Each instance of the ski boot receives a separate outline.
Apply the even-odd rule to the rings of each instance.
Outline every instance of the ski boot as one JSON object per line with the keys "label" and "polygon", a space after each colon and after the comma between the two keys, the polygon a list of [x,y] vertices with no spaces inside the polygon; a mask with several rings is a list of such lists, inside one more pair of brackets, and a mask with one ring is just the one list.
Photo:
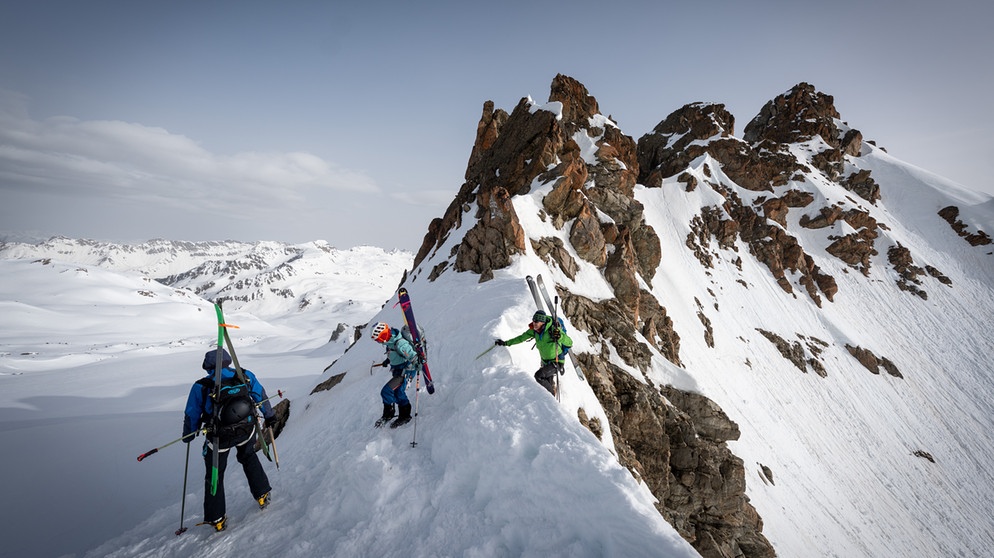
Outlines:
{"label": "ski boot", "polygon": [[397,419],[393,421],[390,425],[391,428],[396,428],[405,424],[406,424],[412,420],[411,413],[412,408],[410,404],[400,405],[400,413]]}
{"label": "ski boot", "polygon": [[395,413],[393,404],[384,404],[383,414],[381,418],[377,420],[374,426],[378,428],[382,426],[388,422],[393,418]]}
{"label": "ski boot", "polygon": [[207,525],[213,528],[216,532],[220,532],[225,530],[226,526],[226,516],[219,519],[212,521],[205,521],[197,524],[197,526],[202,525]]}

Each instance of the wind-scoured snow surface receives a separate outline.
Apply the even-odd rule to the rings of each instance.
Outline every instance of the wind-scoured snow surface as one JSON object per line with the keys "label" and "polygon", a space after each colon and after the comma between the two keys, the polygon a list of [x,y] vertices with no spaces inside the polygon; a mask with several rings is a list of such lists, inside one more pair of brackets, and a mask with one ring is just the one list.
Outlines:
{"label": "wind-scoured snow surface", "polygon": [[[274,488],[272,506],[258,510],[233,459],[225,476],[230,528],[221,535],[192,524],[201,521],[204,469],[196,440],[190,461],[183,535],[179,536],[184,446],[178,443],[137,464],[135,456],[180,435],[182,404],[217,333],[210,304],[187,290],[158,285],[140,265],[124,268],[75,263],[70,252],[41,263],[27,250],[0,263],[0,441],[7,496],[19,513],[5,524],[4,551],[12,556],[464,556],[695,556],[694,552],[656,512],[653,497],[615,459],[609,431],[600,442],[576,420],[578,408],[606,424],[603,408],[571,370],[563,378],[560,404],[531,378],[539,359],[526,343],[481,354],[497,336],[506,339],[523,331],[534,307],[523,276],[535,273],[593,300],[613,296],[599,271],[583,262],[575,281],[550,268],[530,251],[484,284],[475,275],[448,270],[432,283],[426,275],[473,224],[468,219],[406,282],[419,323],[427,332],[436,394],[408,392],[419,407],[417,421],[397,430],[372,428],[381,408],[378,393],[388,374],[370,365],[384,356],[366,334],[343,355],[348,341],[327,342],[336,324],[403,323],[394,292],[407,262],[371,252],[353,257],[358,271],[345,296],[351,307],[328,300],[336,290],[335,272],[304,255],[309,273],[280,274],[278,292],[297,289],[326,306],[300,305],[302,295],[231,303],[226,316],[241,363],[256,373],[270,393],[282,388],[292,401],[290,421],[278,441],[281,469],[264,462]],[[654,382],[697,391],[715,400],[743,432],[730,448],[746,463],[748,495],[764,521],[764,532],[780,556],[979,556],[994,548],[994,454],[990,324],[994,315],[994,258],[991,247],[969,247],[935,212],[956,204],[964,223],[991,232],[994,216],[990,200],[868,147],[858,163],[872,169],[884,202],[866,208],[888,227],[868,277],[823,252],[824,232],[799,239],[823,271],[838,280],[838,295],[818,308],[795,282],[796,296],[785,293],[743,245],[735,252],[718,250],[714,269],[705,269],[685,246],[690,220],[704,206],[721,202],[702,175],[694,193],[677,184],[635,191],[662,243],[663,261],[651,287],[680,333],[682,369],[656,357],[648,376]],[[933,265],[952,281],[952,287],[924,278],[927,300],[899,290],[885,248],[898,242],[912,251],[917,265]],[[790,364],[757,329],[819,347],[827,378]],[[535,184],[531,194],[514,198],[516,213],[531,238],[567,235],[537,215],[548,187]],[[891,360],[905,377],[869,373],[844,349],[848,342]],[[211,281],[231,282],[228,269],[223,276],[191,278],[189,287],[213,297]],[[853,194],[819,182],[816,191],[828,201],[852,200]],[[578,352],[602,350],[585,336],[567,323]],[[365,270],[388,268],[395,276],[360,287]],[[313,385],[344,372],[344,379],[329,391],[308,395]],[[714,349],[706,345],[700,312],[713,324]],[[760,475],[761,464],[772,470],[773,482]],[[335,312],[366,307],[344,318]]]}

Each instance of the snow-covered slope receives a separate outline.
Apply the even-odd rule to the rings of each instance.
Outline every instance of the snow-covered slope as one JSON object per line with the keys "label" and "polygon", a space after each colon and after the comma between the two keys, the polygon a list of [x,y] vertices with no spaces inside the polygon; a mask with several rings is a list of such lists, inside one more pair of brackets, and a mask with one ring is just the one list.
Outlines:
{"label": "snow-covered slope", "polygon": [[[373,429],[386,372],[370,366],[383,355],[366,333],[346,351],[347,340],[328,341],[337,324],[403,323],[394,292],[411,256],[365,249],[323,260],[327,245],[217,245],[203,259],[169,256],[178,266],[128,246],[128,257],[74,256],[75,250],[4,246],[0,263],[0,300],[5,318],[0,333],[0,446],[17,449],[0,463],[5,478],[25,479],[9,491],[20,510],[6,543],[12,555],[196,556],[696,556],[696,552],[662,517],[648,488],[618,463],[617,441],[607,428],[600,440],[576,419],[581,413],[606,425],[610,419],[588,383],[567,371],[558,403],[531,378],[539,358],[526,344],[480,352],[522,331],[535,308],[523,277],[538,274],[576,296],[599,302],[617,295],[602,271],[578,255],[564,225],[549,218],[542,200],[556,185],[536,179],[508,199],[525,236],[524,249],[487,281],[448,265],[476,223],[472,206],[404,280],[427,338],[437,393],[417,392],[418,420],[399,430]],[[791,154],[811,166],[780,187],[812,196],[811,211],[789,211],[783,225],[838,291],[810,297],[801,274],[789,270],[780,284],[740,237],[726,247],[692,227],[705,207],[727,212],[732,198],[751,208],[772,195],[737,185],[708,153],[690,161],[684,177],[665,177],[659,187],[634,186],[634,195],[660,242],[661,261],[651,282],[638,282],[663,305],[681,342],[677,367],[636,330],[632,334],[652,355],[645,372],[627,364],[599,332],[583,331],[565,316],[578,353],[603,355],[644,385],[671,386],[708,396],[737,424],[742,436],[729,444],[746,468],[746,492],[763,522],[763,533],[780,556],[981,556],[994,547],[994,523],[988,510],[994,495],[994,413],[989,358],[994,345],[986,331],[994,315],[994,257],[990,246],[971,246],[936,212],[953,205],[969,230],[993,229],[993,201],[897,159],[868,143],[841,162],[845,176],[869,169],[880,188],[880,203],[871,203],[817,171],[812,160],[825,146],[796,143]],[[236,466],[228,474],[229,531],[219,535],[197,527],[178,537],[184,448],[177,444],[138,464],[133,457],[179,435],[181,409],[203,353],[214,343],[215,326],[209,303],[193,294],[230,298],[228,317],[240,358],[270,390],[284,389],[291,400],[291,417],[279,441],[282,469],[266,464],[274,489],[271,508],[256,510]],[[799,225],[801,217],[821,206],[859,210],[879,223],[875,254],[854,265],[828,253],[830,242],[855,232],[845,219],[816,230]],[[904,289],[888,251],[899,246],[930,270],[912,290]],[[193,451],[183,522],[189,527],[200,519],[202,463]],[[540,257],[530,240],[557,239],[578,267],[572,276]],[[872,372],[852,354],[859,348],[886,365]],[[587,166],[601,164],[581,135],[576,142]],[[62,527],[65,543],[45,536],[52,521]],[[311,386],[340,376],[332,389],[310,394]],[[551,103],[534,111],[565,111]]]}
{"label": "snow-covered slope", "polygon": [[[5,519],[4,556],[43,556],[77,555],[144,521],[153,510],[180,500],[184,452],[180,443],[139,464],[136,455],[178,437],[182,411],[191,383],[200,377],[199,362],[205,350],[217,340],[211,303],[189,290],[166,286],[152,279],[160,273],[161,249],[142,254],[132,246],[104,245],[103,252],[127,252],[149,263],[150,274],[139,265],[106,269],[107,258],[76,248],[92,242],[56,239],[40,246],[7,245],[0,260],[0,446],[5,448],[0,470],[6,479],[18,479],[5,488],[9,509],[19,510]],[[239,308],[249,304],[232,299],[225,304],[242,361],[261,376],[270,390],[281,389],[292,398],[304,398],[318,381],[321,371],[349,346],[355,325],[362,325],[392,293],[412,255],[366,247],[343,251],[309,250],[306,244],[287,285],[294,292],[316,293],[327,305],[311,305],[302,311],[295,298],[279,297],[283,305],[277,316],[266,321]],[[191,459],[188,514],[200,508],[197,480],[203,473],[195,457]],[[235,256],[252,251],[252,245],[235,244],[220,249]],[[230,275],[201,279],[226,286]],[[57,524],[59,537],[48,535]]]}
{"label": "snow-covered slope", "polygon": [[[749,251],[716,250],[715,269],[705,269],[683,245],[690,216],[709,203],[707,185],[691,195],[679,188],[641,189],[635,195],[647,207],[646,218],[663,240],[667,261],[652,290],[670,312],[681,339],[681,353],[688,375],[661,378],[712,397],[740,426],[743,437],[731,445],[750,470],[748,494],[765,522],[764,533],[782,556],[972,556],[994,547],[994,524],[988,510],[994,494],[994,451],[992,447],[994,378],[990,375],[989,356],[994,347],[988,329],[994,314],[994,259],[989,250],[970,246],[935,215],[943,206],[963,204],[961,188],[868,147],[870,156],[863,158],[882,187],[883,207],[866,206],[888,229],[888,244],[899,243],[913,250],[916,260],[938,267],[952,282],[951,288],[934,279],[926,280],[927,301],[899,289],[885,252],[876,255],[868,278],[837,259],[814,252],[817,265],[838,280],[839,294],[820,308],[800,290],[792,297],[772,282],[768,268],[743,255],[740,270],[733,261]],[[815,358],[825,366],[826,378],[788,362],[758,329],[769,331],[802,349],[804,360]],[[844,347],[858,345],[892,361],[904,378],[867,371]],[[989,203],[965,210],[988,230],[994,222]],[[818,190],[828,199],[852,198],[848,192],[825,185]],[[714,349],[708,347],[699,311],[711,321]],[[775,481],[764,480],[760,466],[770,467]],[[810,234],[805,247],[818,244],[820,235]]]}
{"label": "snow-covered slope", "polygon": [[[588,391],[577,384],[559,405],[530,378],[532,354],[524,347],[476,361],[473,357],[492,343],[492,334],[508,336],[533,312],[523,296],[524,283],[512,275],[481,287],[470,274],[450,274],[423,291],[419,280],[409,285],[416,308],[431,336],[429,349],[439,391],[433,397],[420,392],[418,422],[398,431],[371,428],[381,408],[378,393],[387,376],[369,365],[382,359],[381,349],[365,337],[322,376],[320,372],[337,354],[324,348],[325,335],[311,339],[310,348],[272,354],[266,349],[304,331],[269,325],[244,312],[231,312],[227,321],[241,326],[232,332],[242,360],[271,389],[282,388],[291,395],[291,420],[279,441],[282,470],[267,467],[274,486],[274,504],[262,513],[254,508],[235,466],[228,475],[229,530],[219,536],[199,528],[178,537],[183,448],[175,445],[138,464],[133,457],[177,434],[186,390],[199,375],[198,360],[212,341],[214,324],[208,303],[142,278],[55,261],[3,260],[3,300],[32,309],[4,332],[4,346],[33,345],[32,355],[9,349],[4,355],[3,443],[20,449],[8,472],[22,477],[39,468],[38,455],[73,455],[73,460],[45,460],[33,478],[68,496],[57,510],[35,497],[31,484],[19,486],[11,495],[26,511],[8,548],[17,551],[37,550],[82,551],[95,545],[93,534],[116,528],[126,532],[87,553],[94,556],[218,556],[280,553],[293,556],[453,555],[486,556],[628,556],[637,555],[694,556],[694,552],[653,509],[653,498],[573,416],[578,404],[596,405]],[[64,290],[76,313],[93,316],[87,336],[69,336],[55,348],[44,325],[47,315],[70,312],[49,293]],[[188,527],[199,519],[202,465],[195,452],[191,460],[185,522]],[[36,519],[47,515],[63,525],[71,546],[37,542]],[[342,373],[345,380],[330,391],[307,395],[308,388],[329,375]],[[375,319],[402,322],[394,298]],[[140,341],[126,350],[102,347],[133,337],[140,328]],[[145,304],[160,298],[179,300],[174,306]],[[71,519],[88,511],[85,522]],[[152,296],[137,292],[147,284]]]}

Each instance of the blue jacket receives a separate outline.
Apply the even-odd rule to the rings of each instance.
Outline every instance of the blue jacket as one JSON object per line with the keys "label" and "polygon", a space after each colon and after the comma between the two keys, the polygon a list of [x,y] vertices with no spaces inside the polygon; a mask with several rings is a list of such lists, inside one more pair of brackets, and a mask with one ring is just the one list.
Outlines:
{"label": "blue jacket", "polygon": [[[213,402],[209,394],[213,388],[214,371],[210,370],[206,376],[194,384],[191,388],[185,410],[183,429],[183,437],[200,429],[203,424],[209,420],[213,412]],[[243,369],[243,373],[249,385],[252,399],[257,402],[264,401],[260,407],[265,418],[271,418],[275,415],[264,388],[251,371]],[[236,369],[226,367],[222,369],[222,379],[237,377]]]}

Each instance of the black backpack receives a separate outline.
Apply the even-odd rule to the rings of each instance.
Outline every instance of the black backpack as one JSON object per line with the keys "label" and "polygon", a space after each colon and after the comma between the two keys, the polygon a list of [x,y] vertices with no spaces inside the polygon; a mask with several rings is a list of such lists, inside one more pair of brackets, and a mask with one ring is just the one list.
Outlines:
{"label": "black backpack", "polygon": [[[218,412],[216,421],[214,416],[207,417],[207,435],[209,439],[216,435],[219,439],[220,449],[227,449],[247,441],[254,434],[256,420],[255,407],[255,402],[251,397],[251,387],[236,377],[231,378],[223,378],[217,401],[213,403]],[[214,383],[212,378],[205,378],[201,380],[210,398],[213,394]]]}

